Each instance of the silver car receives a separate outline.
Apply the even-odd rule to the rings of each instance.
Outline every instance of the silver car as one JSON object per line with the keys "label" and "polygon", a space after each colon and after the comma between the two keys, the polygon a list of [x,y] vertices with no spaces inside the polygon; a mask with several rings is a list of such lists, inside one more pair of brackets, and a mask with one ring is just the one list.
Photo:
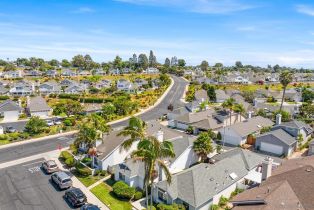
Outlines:
{"label": "silver car", "polygon": [[59,169],[55,161],[53,160],[50,160],[46,161],[42,163],[42,167],[46,173],[50,174],[51,173],[58,172],[59,170]]}
{"label": "silver car", "polygon": [[62,171],[58,172],[57,172],[51,175],[51,179],[59,188],[59,189],[63,190],[61,189],[67,189],[71,187],[72,187],[72,182],[71,177],[64,172]]}

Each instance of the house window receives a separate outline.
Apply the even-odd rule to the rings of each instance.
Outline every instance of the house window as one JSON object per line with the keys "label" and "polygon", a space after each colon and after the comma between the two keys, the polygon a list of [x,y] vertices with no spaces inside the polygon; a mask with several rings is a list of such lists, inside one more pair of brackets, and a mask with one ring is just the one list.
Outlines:
{"label": "house window", "polygon": [[123,181],[125,181],[125,175],[120,172],[119,173],[119,179]]}
{"label": "house window", "polygon": [[165,203],[167,203],[167,199],[166,192],[160,189],[158,189],[158,199]]}

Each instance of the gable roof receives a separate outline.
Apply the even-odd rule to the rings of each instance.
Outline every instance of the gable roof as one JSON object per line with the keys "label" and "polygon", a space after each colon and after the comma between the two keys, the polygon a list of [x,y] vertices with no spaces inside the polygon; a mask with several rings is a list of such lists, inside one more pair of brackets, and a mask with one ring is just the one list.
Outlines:
{"label": "gable roof", "polygon": [[284,161],[283,164],[273,171],[273,175],[264,182],[260,186],[243,192],[235,197],[232,201],[237,201],[261,199],[265,200],[267,204],[266,205],[252,206],[254,205],[246,206],[238,206],[233,209],[238,210],[257,210],[280,209],[277,204],[280,204],[282,209],[282,204],[286,207],[284,208],[290,210],[301,209],[308,210],[313,209],[314,203],[313,197],[314,185],[314,156],[309,157],[301,158]]}
{"label": "gable roof", "polygon": [[205,101],[209,99],[209,98],[206,91],[202,89],[201,90],[197,90],[195,93],[195,100],[199,101],[203,100]]}
{"label": "gable roof", "polygon": [[282,123],[278,126],[283,126],[292,128],[301,129],[305,129],[308,135],[309,134],[313,132],[313,129],[307,124],[301,121],[295,120],[287,122],[285,122]]}
{"label": "gable roof", "polygon": [[20,111],[22,110],[20,106],[18,104],[11,100],[7,100],[3,102],[0,105],[0,112],[13,111]]}
{"label": "gable roof", "polygon": [[[178,198],[194,207],[198,207],[213,198],[217,194],[246,176],[248,172],[245,156],[238,152],[231,156],[231,157],[227,155],[223,158],[214,164],[202,163],[192,167],[184,171],[179,173],[172,176],[172,183],[169,185],[166,181],[162,181],[157,183],[157,187],[165,191],[170,195],[172,199]],[[233,173],[236,177],[229,176]],[[262,161],[262,157],[260,160]]]}
{"label": "gable roof", "polygon": [[264,127],[268,127],[273,125],[274,123],[270,120],[266,118],[259,116],[257,116],[246,120],[242,122],[236,123],[230,126],[228,126],[226,127],[226,131],[230,129],[234,130],[234,131],[242,137],[244,137],[260,130]]}
{"label": "gable roof", "polygon": [[183,115],[179,116],[176,118],[174,119],[180,122],[189,123],[187,124],[198,122],[207,118],[212,115],[215,111],[214,109],[209,109],[204,111],[193,113],[187,113]]}
{"label": "gable roof", "polygon": [[282,129],[275,129],[277,130],[273,130],[262,135],[257,137],[258,138],[269,138],[273,141],[280,141],[285,144],[289,146],[295,143],[296,141],[296,139],[284,130]]}
{"label": "gable roof", "polygon": [[35,96],[37,97],[30,98],[27,108],[28,108],[30,112],[46,111],[50,111],[51,109],[48,105],[45,99],[40,96]]}
{"label": "gable roof", "polygon": [[193,143],[196,139],[196,137],[192,137],[186,136],[185,137],[177,138],[170,140],[169,141],[173,144],[173,148],[175,153],[175,157],[170,159],[171,162],[175,161],[186,149],[193,145]]}

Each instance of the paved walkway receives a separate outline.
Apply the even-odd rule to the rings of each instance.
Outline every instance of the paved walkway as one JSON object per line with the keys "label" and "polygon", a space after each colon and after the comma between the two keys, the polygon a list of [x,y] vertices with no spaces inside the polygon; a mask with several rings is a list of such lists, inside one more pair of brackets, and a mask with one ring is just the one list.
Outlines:
{"label": "paved walkway", "polygon": [[100,184],[111,178],[111,175],[107,176],[103,178],[95,183],[88,187],[86,187],[90,190]]}

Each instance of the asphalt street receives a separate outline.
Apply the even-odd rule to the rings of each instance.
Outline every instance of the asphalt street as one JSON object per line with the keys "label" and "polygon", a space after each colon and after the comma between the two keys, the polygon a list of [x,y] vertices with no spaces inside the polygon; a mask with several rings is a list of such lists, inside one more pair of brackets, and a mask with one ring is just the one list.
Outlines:
{"label": "asphalt street", "polygon": [[[42,153],[52,151],[58,149],[60,144],[63,147],[68,146],[73,140],[70,135],[69,138],[59,137],[61,138],[50,138],[46,140],[36,142],[36,141],[22,145],[6,148],[0,149],[0,163],[6,162]],[[174,107],[178,107],[183,105],[180,100],[185,90],[186,85],[189,84],[183,79],[172,75],[174,82],[173,86],[167,95],[160,104],[147,112],[140,115],[139,117],[146,121],[153,120],[158,118],[167,113],[167,108],[169,104],[173,104]],[[126,121],[120,122],[112,125],[113,128],[121,127],[127,124],[127,119]]]}
{"label": "asphalt street", "polygon": [[0,183],[1,187],[0,194],[0,210],[44,210],[65,210],[72,209],[68,203],[63,199],[64,191],[59,190],[51,183],[50,179],[50,175],[45,174],[40,167],[44,159],[38,159],[33,161],[14,166],[0,170]]}

